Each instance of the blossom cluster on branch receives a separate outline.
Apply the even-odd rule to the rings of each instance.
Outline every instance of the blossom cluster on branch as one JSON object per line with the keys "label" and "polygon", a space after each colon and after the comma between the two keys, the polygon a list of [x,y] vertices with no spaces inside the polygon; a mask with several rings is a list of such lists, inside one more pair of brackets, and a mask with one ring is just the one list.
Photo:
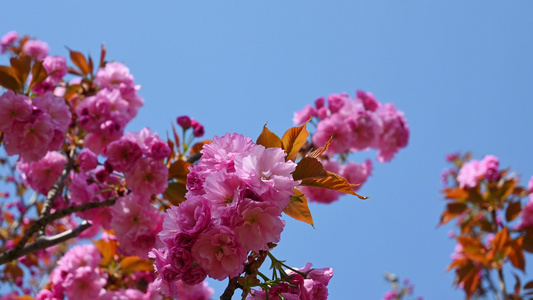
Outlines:
{"label": "blossom cluster on branch", "polygon": [[[213,291],[203,280],[208,277],[229,282],[220,299],[231,299],[237,289],[242,290],[242,299],[327,299],[328,284],[333,275],[332,268],[313,268],[310,263],[301,269],[293,268],[273,256],[271,252],[279,242],[285,223],[280,217],[284,215],[314,225],[307,199],[326,203],[335,200],[343,193],[366,199],[356,192],[367,179],[373,167],[369,159],[364,164],[346,163],[348,154],[372,148],[378,150],[378,161],[389,161],[397,151],[407,145],[409,133],[405,116],[391,104],[381,104],[371,94],[359,91],[353,100],[344,94],[330,96],[326,107],[324,99],[316,101],[316,107],[296,113],[295,125],[279,137],[265,126],[256,141],[235,132],[204,141],[205,128],[200,122],[187,116],[179,116],[176,121],[181,131],[172,126],[172,137],[165,141],[147,127],[137,132],[127,132],[126,127],[144,103],[133,76],[124,64],[106,60],[107,50],[102,46],[99,61],[69,49],[70,66],[64,56],[50,56],[47,43],[11,31],[0,40],[0,52],[10,56],[10,66],[0,66],[0,84],[6,91],[0,94],[0,145],[6,154],[0,161],[6,172],[2,176],[15,192],[1,191],[3,197],[13,199],[0,209],[1,280],[8,283],[13,290],[5,299],[143,299],[210,299]],[[268,278],[259,268],[268,257],[272,263],[273,274]],[[318,120],[316,133],[310,136],[306,128],[310,118]],[[37,279],[48,274],[48,282],[43,284]],[[35,192],[28,202],[26,195],[31,189]]]}

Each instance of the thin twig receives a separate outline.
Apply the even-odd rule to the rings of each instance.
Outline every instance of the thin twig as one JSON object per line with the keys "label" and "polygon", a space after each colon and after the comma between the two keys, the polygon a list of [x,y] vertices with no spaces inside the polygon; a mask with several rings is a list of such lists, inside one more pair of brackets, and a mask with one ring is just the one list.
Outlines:
{"label": "thin twig", "polygon": [[233,296],[235,291],[238,287],[239,286],[238,281],[238,277],[234,277],[229,280],[228,285],[225,290],[223,294],[220,296],[220,300],[231,300]]}
{"label": "thin twig", "polygon": [[40,236],[36,241],[29,244],[25,247],[21,249],[17,252],[13,252],[7,251],[4,255],[0,256],[0,264],[6,263],[10,261],[39,250],[45,249],[63,242],[75,237],[88,228],[92,226],[91,224],[84,220],[77,228],[71,229],[50,237],[46,236]]}
{"label": "thin twig", "polygon": [[24,247],[28,241],[33,235],[36,232],[41,228],[50,223],[65,216],[69,215],[75,212],[80,212],[95,208],[110,206],[114,204],[117,198],[112,198],[99,202],[95,202],[85,203],[81,205],[77,206],[73,206],[58,210],[51,214],[41,216],[39,219],[34,222],[26,232],[17,245],[12,249],[6,252],[0,256],[0,265],[19,257],[18,253],[25,249]]}

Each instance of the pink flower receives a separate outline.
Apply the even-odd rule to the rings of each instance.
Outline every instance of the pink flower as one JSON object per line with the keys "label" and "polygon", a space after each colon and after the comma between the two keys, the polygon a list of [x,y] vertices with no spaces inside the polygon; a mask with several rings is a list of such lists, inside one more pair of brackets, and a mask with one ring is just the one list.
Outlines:
{"label": "pink flower", "polygon": [[[314,202],[327,203],[331,203],[339,199],[339,198],[343,193],[334,190],[323,188],[312,187],[302,186],[297,187],[306,197],[310,201]],[[334,159],[327,160],[320,160],[326,170],[338,174],[340,174],[343,167]]]}
{"label": "pink flower", "polygon": [[37,40],[29,40],[24,43],[22,50],[23,53],[34,58],[37,61],[41,61],[45,59],[48,56],[49,50],[47,43]]}
{"label": "pink flower", "polygon": [[68,275],[63,283],[66,296],[70,299],[83,299],[90,300],[99,298],[99,295],[105,293],[104,287],[107,281],[98,270],[100,269],[95,269],[88,266],[82,266],[77,269]]}
{"label": "pink flower", "polygon": [[54,96],[52,93],[47,93],[42,96],[37,96],[32,99],[35,106],[50,116],[51,121],[54,130],[59,131],[62,136],[64,135],[71,122],[71,115],[69,107],[65,102],[63,98]]}
{"label": "pink flower", "polygon": [[457,177],[459,183],[462,188],[474,188],[477,184],[485,175],[486,167],[480,161],[476,160],[471,160],[463,165],[459,171]]}
{"label": "pink flower", "polygon": [[378,110],[381,106],[381,105],[377,100],[372,93],[366,92],[361,90],[357,90],[356,94],[356,98],[362,101],[363,104],[366,110],[370,111],[374,111]]}
{"label": "pink flower", "polygon": [[528,227],[533,226],[533,198],[530,197],[529,201],[527,203],[523,208],[521,212],[521,218],[520,222],[517,226],[517,229],[520,230],[526,227]]}
{"label": "pink flower", "polygon": [[177,284],[176,286],[175,281],[179,280],[180,274],[175,271],[169,263],[168,257],[169,253],[167,247],[159,250],[153,249],[147,256],[154,259],[154,268],[158,275],[156,279],[150,285],[154,290],[159,292],[163,294],[168,297],[178,298],[179,297]]}
{"label": "pink flower", "polygon": [[157,233],[162,229],[163,217],[156,208],[151,205],[148,198],[132,194],[119,198],[111,210],[112,216],[111,227],[115,230],[117,238],[120,244],[120,248],[126,255],[135,255],[146,259],[149,251],[155,246]]}
{"label": "pink flower", "polygon": [[350,146],[354,151],[363,150],[367,149],[371,147],[376,147],[379,135],[381,134],[382,126],[381,121],[374,112],[358,109],[345,119],[348,124],[349,124],[352,131],[352,140]]}
{"label": "pink flower", "polygon": [[96,154],[95,154],[91,151],[89,149],[85,149],[79,154],[78,158],[81,170],[85,172],[92,170],[96,168],[98,164],[98,160]]}
{"label": "pink flower", "polygon": [[142,157],[142,153],[140,148],[137,143],[134,142],[123,137],[123,138],[112,142],[105,148],[104,153],[108,158],[107,161],[113,168],[115,170],[119,172],[129,172]]}
{"label": "pink flower", "polygon": [[311,105],[307,105],[304,109],[295,113],[294,112],[294,116],[293,121],[294,125],[300,125],[304,123],[314,116],[317,116],[317,113],[315,109]]}
{"label": "pink flower", "polygon": [[241,153],[247,153],[254,145],[251,138],[235,133],[231,134],[227,133],[222,137],[214,136],[212,142],[204,146],[201,152],[203,155],[195,168],[195,170],[201,173],[205,172],[210,173],[215,171],[224,170],[231,172],[235,172],[234,162],[234,158]]}
{"label": "pink flower", "polygon": [[189,198],[178,206],[172,206],[167,210],[167,214],[163,222],[163,229],[160,234],[161,239],[164,241],[170,238],[174,238],[175,235],[179,233],[192,234],[199,234],[208,228],[211,224],[211,213],[210,204],[208,200],[201,196],[194,196]]}
{"label": "pink flower", "polygon": [[200,266],[204,268],[210,277],[219,280],[223,280],[229,277],[234,277],[243,272],[244,267],[243,263],[247,260],[247,252],[241,245],[238,239],[235,235],[232,230],[224,226],[213,226],[201,234],[192,249],[193,256]]}
{"label": "pink flower", "polygon": [[358,184],[358,186],[354,186],[353,189],[355,191],[359,190],[360,188],[366,181],[371,174],[373,168],[371,160],[367,159],[364,163],[358,164],[352,162],[348,162],[344,167],[340,175],[346,179],[349,183],[354,184]]}
{"label": "pink flower", "polygon": [[133,76],[129,73],[129,69],[121,63],[117,62],[108,62],[104,67],[99,69],[96,74],[94,82],[102,88],[120,88],[124,86],[128,87],[134,85],[134,81]]}
{"label": "pink flower", "polygon": [[36,162],[25,163],[24,161],[19,162],[17,166],[18,170],[24,173],[24,178],[31,187],[42,194],[46,195],[55,182],[61,174],[67,162],[66,157],[59,153],[54,151],[55,152],[49,152],[40,160]]}
{"label": "pink flower", "polygon": [[387,103],[378,110],[377,113],[383,125],[381,133],[378,140],[378,147],[380,151],[378,154],[378,161],[383,162],[390,161],[394,155],[399,149],[407,146],[409,138],[409,130],[406,119],[401,111],[396,110],[395,104]]}
{"label": "pink flower", "polygon": [[181,281],[177,281],[176,283],[179,295],[179,299],[186,300],[210,300],[211,296],[214,292],[214,290],[208,286],[207,282],[204,281],[198,284],[194,285],[189,285],[185,284]]}
{"label": "pink flower", "polygon": [[201,267],[202,266],[196,265],[186,271],[182,275],[181,280],[187,285],[195,285],[199,284],[205,280],[207,276],[207,275],[206,271]]}
{"label": "pink flower", "polygon": [[338,153],[342,153],[346,152],[350,148],[352,140],[352,130],[349,124],[345,121],[344,117],[339,114],[333,114],[332,116],[326,119],[320,121],[317,126],[316,133],[313,135],[312,140],[315,146],[321,147],[324,146],[331,137],[333,138],[327,152],[333,154]]}
{"label": "pink flower", "polygon": [[10,133],[12,126],[15,121],[22,122],[28,121],[30,119],[32,112],[32,102],[28,96],[16,94],[10,90],[0,95],[0,118],[3,122],[0,122],[0,131],[6,134]]}
{"label": "pink flower", "polygon": [[139,160],[126,175],[126,181],[128,188],[138,195],[147,195],[163,193],[168,185],[168,169],[164,164],[149,157],[144,157]]}
{"label": "pink flower", "polygon": [[333,114],[341,110],[346,103],[350,101],[351,101],[348,95],[344,93],[340,94],[332,94],[328,96],[328,105],[329,109]]}
{"label": "pink flower", "polygon": [[17,32],[15,31],[10,31],[3,36],[0,41],[0,54],[1,54],[7,51],[7,50],[14,42],[18,40],[19,37]]}
{"label": "pink flower", "polygon": [[177,122],[182,128],[186,130],[187,129],[191,127],[192,125],[190,117],[186,116],[181,116],[177,118]]}
{"label": "pink flower", "polygon": [[239,206],[239,212],[235,216],[233,222],[234,231],[239,238],[243,247],[247,250],[257,251],[262,250],[269,251],[268,243],[275,243],[279,242],[281,233],[285,224],[280,218],[281,216],[281,211],[278,207],[267,202],[258,202],[249,200]]}
{"label": "pink flower", "polygon": [[481,162],[482,165],[484,165],[485,173],[484,175],[487,180],[492,181],[498,181],[500,178],[500,173],[498,169],[499,167],[499,161],[497,157],[493,155],[486,155]]}

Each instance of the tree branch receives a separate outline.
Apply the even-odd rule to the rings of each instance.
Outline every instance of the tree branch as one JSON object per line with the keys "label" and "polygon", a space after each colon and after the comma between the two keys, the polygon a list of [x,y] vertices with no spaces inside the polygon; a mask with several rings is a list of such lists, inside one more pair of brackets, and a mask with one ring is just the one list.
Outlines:
{"label": "tree branch", "polygon": [[[25,234],[14,248],[6,252],[0,256],[0,265],[24,255],[19,255],[20,252],[27,248],[24,247],[33,234],[46,225],[54,221],[63,217],[71,214],[75,212],[81,212],[86,210],[114,205],[117,197],[109,199],[99,202],[95,202],[85,203],[81,205],[77,206],[73,206],[58,210],[51,214],[41,216],[40,218],[33,223]],[[40,238],[47,238],[44,236],[40,236],[36,241],[36,242],[40,240]]]}
{"label": "tree branch", "polygon": [[237,289],[239,285],[238,282],[238,277],[234,277],[229,280],[228,285],[225,290],[223,294],[220,296],[220,300],[231,300],[233,295],[234,295],[235,290]]}
{"label": "tree branch", "polygon": [[9,251],[0,256],[0,265],[23,256],[34,252],[40,250],[56,245],[77,236],[82,232],[93,225],[89,224],[85,219],[77,228],[71,229],[50,237],[46,236],[41,236],[37,238],[35,242],[29,244],[25,247],[16,252]]}

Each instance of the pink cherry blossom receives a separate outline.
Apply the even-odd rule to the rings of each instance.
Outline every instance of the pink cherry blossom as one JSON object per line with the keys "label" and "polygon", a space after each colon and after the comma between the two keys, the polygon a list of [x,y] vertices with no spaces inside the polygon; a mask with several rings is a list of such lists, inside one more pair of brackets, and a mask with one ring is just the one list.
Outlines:
{"label": "pink cherry blossom", "polygon": [[140,148],[137,143],[134,142],[125,138],[122,138],[112,142],[105,148],[104,153],[107,157],[107,161],[113,168],[115,170],[119,172],[129,172],[134,165],[141,159],[142,153]]}
{"label": "pink cherry blossom", "polygon": [[22,50],[23,53],[34,58],[35,60],[40,61],[44,60],[48,55],[49,51],[49,49],[47,43],[37,40],[29,40],[24,43]]}
{"label": "pink cherry blossom", "polygon": [[353,162],[348,162],[342,169],[340,175],[346,179],[349,183],[354,184],[358,184],[358,186],[354,186],[353,189],[355,191],[359,190],[360,188],[366,181],[371,174],[373,168],[371,160],[368,159],[363,163],[358,164]]}
{"label": "pink cherry blossom", "polygon": [[363,104],[366,110],[370,111],[374,111],[378,110],[381,106],[381,105],[377,100],[372,93],[367,92],[360,90],[359,89],[356,93],[356,98],[362,101]]}
{"label": "pink cherry blossom", "polygon": [[67,276],[62,284],[65,290],[65,295],[70,299],[90,300],[100,298],[98,297],[106,292],[103,288],[107,282],[98,269],[95,269],[88,266],[83,266],[78,268],[68,275]]}
{"label": "pink cherry blossom", "polygon": [[80,169],[85,172],[92,170],[96,168],[98,164],[98,160],[96,154],[95,154],[91,151],[89,149],[85,149],[79,154],[78,158],[80,167]]}
{"label": "pink cherry blossom", "polygon": [[7,33],[0,39],[0,54],[5,53],[10,46],[16,41],[17,41],[19,37],[17,32],[15,31],[11,31]]}
{"label": "pink cherry blossom", "polygon": [[500,173],[498,169],[499,167],[499,161],[497,157],[493,155],[487,155],[482,159],[481,164],[484,165],[485,173],[484,175],[487,180],[492,181],[498,181],[500,178]]}
{"label": "pink cherry blossom", "polygon": [[122,86],[134,86],[134,81],[133,76],[129,73],[129,69],[121,63],[117,62],[108,62],[104,67],[99,69],[96,74],[95,79],[95,84],[99,85],[102,88],[119,88]]}
{"label": "pink cherry blossom", "polygon": [[468,188],[474,188],[477,184],[485,175],[486,169],[484,164],[477,160],[472,160],[465,163],[458,172],[457,179],[461,187]]}
{"label": "pink cherry blossom", "polygon": [[318,123],[316,131],[312,138],[313,142],[316,146],[320,147],[324,146],[331,137],[333,138],[327,152],[333,154],[338,153],[342,153],[346,151],[350,148],[352,141],[352,130],[349,124],[345,121],[344,117],[339,114],[334,114],[330,117]]}
{"label": "pink cherry blossom", "polygon": [[0,122],[0,131],[8,135],[11,130],[12,126],[15,121],[21,122],[25,122],[31,117],[32,111],[32,102],[28,96],[24,95],[16,94],[10,90],[0,95],[0,118],[3,122]]}
{"label": "pink cherry blossom", "polygon": [[294,116],[293,121],[294,125],[300,125],[304,123],[314,116],[317,116],[317,112],[315,108],[314,109],[311,105],[307,105],[304,109],[295,113],[294,112]]}
{"label": "pink cherry blossom", "polygon": [[210,226],[212,221],[211,218],[211,210],[209,201],[201,196],[188,197],[189,198],[178,206],[172,206],[167,210],[167,214],[163,222],[163,229],[160,234],[161,239],[164,241],[175,236],[177,233],[194,234],[198,234],[202,232]]}
{"label": "pink cherry blossom", "polygon": [[380,151],[378,154],[378,161],[383,162],[390,161],[394,155],[399,149],[407,146],[409,138],[409,130],[406,119],[401,111],[397,110],[394,104],[388,103],[381,107],[377,112],[381,120],[383,128],[379,137],[378,143],[378,147]]}
{"label": "pink cherry blossom", "polygon": [[519,224],[517,225],[517,229],[524,229],[522,228],[533,226],[533,198],[530,197],[529,201],[527,203],[523,208],[521,212],[521,218]]}
{"label": "pink cherry blossom", "polygon": [[164,164],[149,157],[143,157],[133,166],[129,173],[126,174],[126,181],[128,188],[132,190],[134,194],[143,195],[147,195],[163,193],[168,185],[168,169]]}
{"label": "pink cherry blossom", "polygon": [[200,266],[204,268],[209,276],[218,280],[223,280],[229,277],[233,277],[242,273],[247,256],[247,252],[242,246],[232,230],[224,226],[213,226],[201,234],[192,249],[193,256]]}
{"label": "pink cherry blossom", "polygon": [[22,172],[25,180],[32,188],[45,196],[61,174],[67,162],[66,156],[54,151],[53,152],[49,152],[40,160],[36,162],[31,162],[27,163],[22,160],[17,165],[18,170]]}
{"label": "pink cherry blossom", "polygon": [[214,290],[208,286],[207,282],[204,281],[198,284],[194,285],[188,285],[183,283],[183,281],[177,281],[176,283],[179,294],[179,300],[210,300],[211,296],[214,292]]}

